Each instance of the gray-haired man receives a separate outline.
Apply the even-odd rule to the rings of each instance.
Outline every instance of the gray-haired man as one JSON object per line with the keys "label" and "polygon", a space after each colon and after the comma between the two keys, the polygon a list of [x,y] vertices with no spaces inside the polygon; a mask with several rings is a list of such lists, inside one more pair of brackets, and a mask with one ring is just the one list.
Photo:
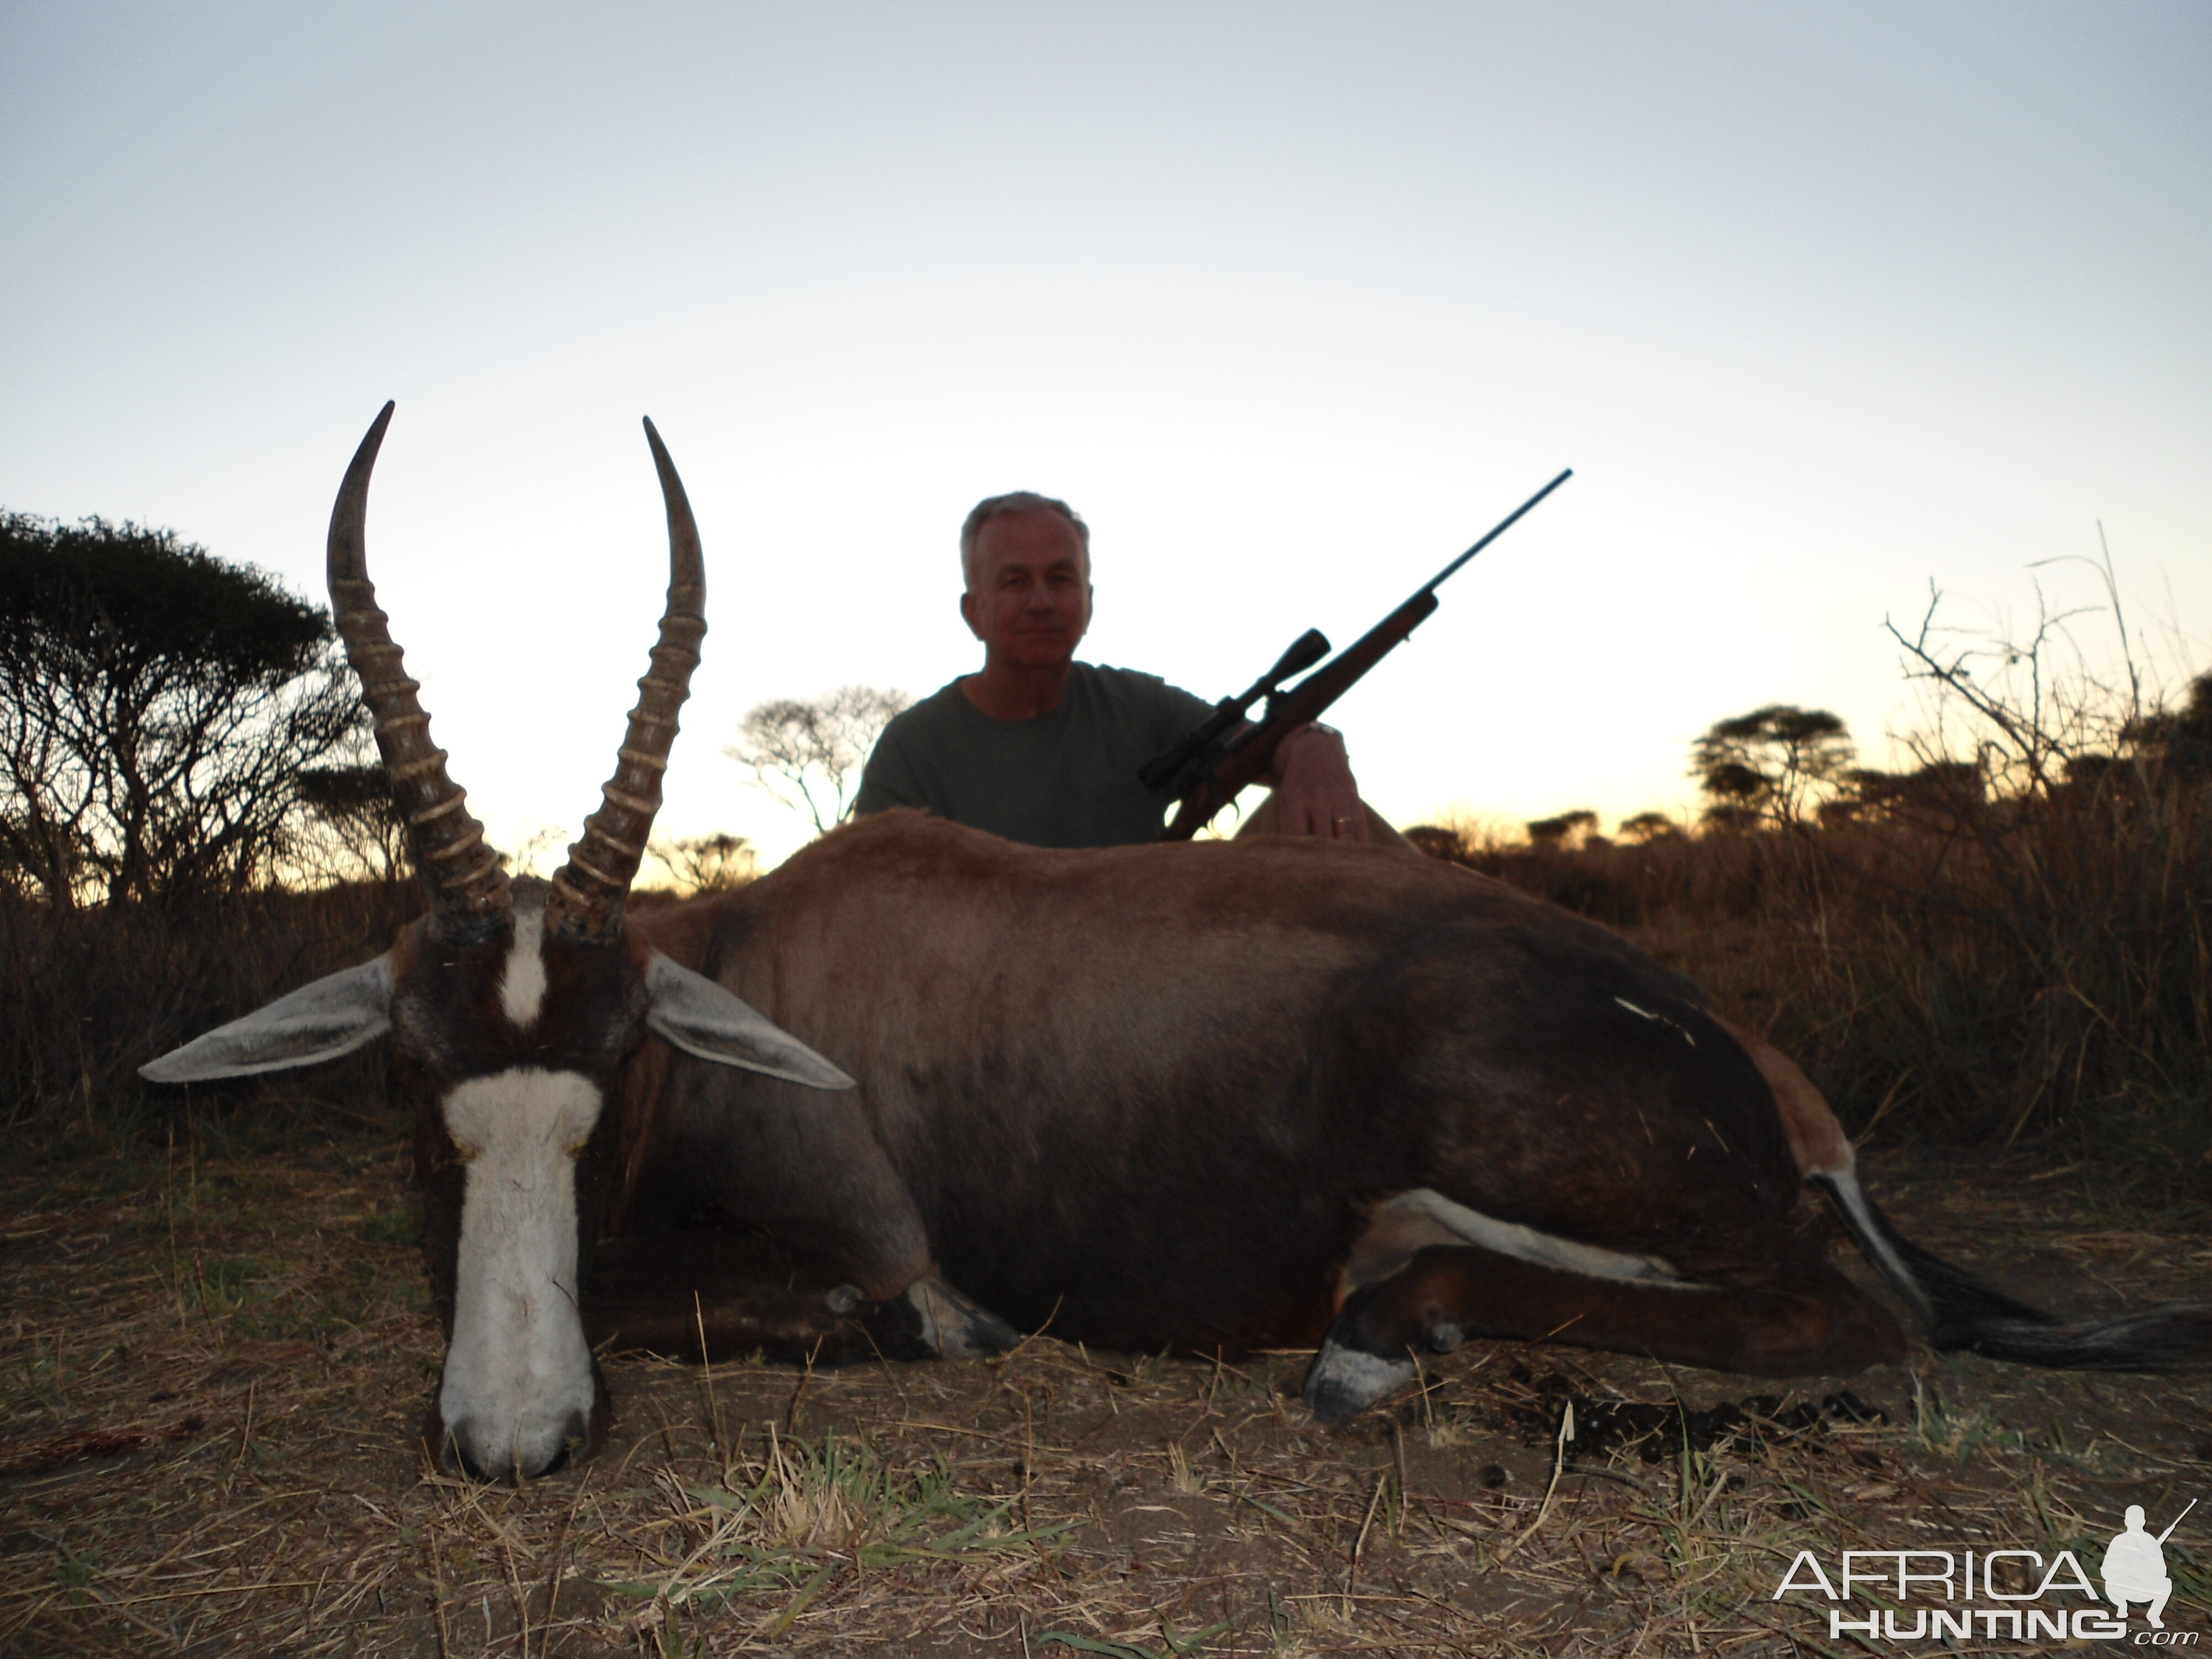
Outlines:
{"label": "gray-haired man", "polygon": [[[1046,847],[1097,847],[1157,840],[1167,800],[1144,789],[1136,770],[1207,716],[1212,705],[1149,674],[1076,662],[1073,654],[1091,621],[1092,600],[1087,526],[1064,501],[1024,491],[981,501],[963,524],[962,617],[987,649],[982,670],[957,679],[890,722],[867,763],[855,811],[864,814],[909,805],[1019,842]],[[1286,738],[1277,751],[1273,797],[1249,827],[1354,841],[1398,837],[1360,802],[1340,733],[1317,724]]]}

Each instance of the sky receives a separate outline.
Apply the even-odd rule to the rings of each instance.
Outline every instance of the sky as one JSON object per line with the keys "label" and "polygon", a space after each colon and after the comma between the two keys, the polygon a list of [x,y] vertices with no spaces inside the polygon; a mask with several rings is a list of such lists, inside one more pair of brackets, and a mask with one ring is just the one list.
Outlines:
{"label": "sky", "polygon": [[[173,6],[0,3],[0,506],[161,526],[319,597],[329,504],[352,448],[387,397],[398,404],[370,499],[371,568],[453,769],[496,841],[577,827],[608,774],[666,582],[664,527],[641,415],[667,439],[697,513],[709,565],[711,632],[670,775],[663,832],[746,834],[773,862],[811,833],[720,752],[755,704],[859,683],[926,694],[981,662],[957,613],[957,524],[981,495],[1030,488],[1070,500],[1092,526],[1097,617],[1082,654],[1225,696],[1311,625],[1346,644],[1563,466],[1576,478],[1443,589],[1443,608],[1336,708],[1364,793],[1394,822],[1688,808],[1687,747],[1714,720],[1773,702],[1834,709],[1878,764],[1916,714],[1884,618],[1916,628],[1934,587],[1961,629],[2032,624],[2039,582],[2056,606],[2096,604],[2100,528],[2152,665],[2175,684],[2212,654],[2212,7],[2174,4],[1012,4]],[[2092,656],[2111,652],[2108,617],[2075,622]]]}

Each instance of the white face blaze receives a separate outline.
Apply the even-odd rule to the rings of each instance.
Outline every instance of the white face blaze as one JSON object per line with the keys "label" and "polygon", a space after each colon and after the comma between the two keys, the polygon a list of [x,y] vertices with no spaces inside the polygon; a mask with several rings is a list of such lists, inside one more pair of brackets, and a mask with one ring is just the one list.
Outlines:
{"label": "white face blaze", "polygon": [[461,1084],[442,1103],[447,1131],[466,1162],[456,1277],[454,1320],[440,1396],[441,1414],[465,1462],[483,1474],[534,1475],[550,1467],[568,1438],[584,1435],[595,1401],[592,1364],[577,1301],[578,1244],[574,1158],[592,1132],[604,1103],[599,1089],[579,1073],[519,1068]]}
{"label": "white face blaze", "polygon": [[518,1028],[526,1030],[535,1022],[542,1004],[547,982],[542,952],[544,914],[542,906],[517,906],[514,918],[514,938],[501,984],[502,1010]]}

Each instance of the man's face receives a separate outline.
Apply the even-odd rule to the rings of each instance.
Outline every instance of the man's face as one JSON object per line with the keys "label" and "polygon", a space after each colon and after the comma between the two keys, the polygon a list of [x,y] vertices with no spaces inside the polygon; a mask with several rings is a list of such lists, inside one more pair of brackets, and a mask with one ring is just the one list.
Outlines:
{"label": "man's face", "polygon": [[960,599],[961,613],[975,635],[986,644],[990,658],[1026,668],[1057,667],[1069,662],[1090,622],[1091,596],[1087,559],[1075,528],[1057,513],[1038,510],[992,518],[981,527],[975,544],[975,585]]}

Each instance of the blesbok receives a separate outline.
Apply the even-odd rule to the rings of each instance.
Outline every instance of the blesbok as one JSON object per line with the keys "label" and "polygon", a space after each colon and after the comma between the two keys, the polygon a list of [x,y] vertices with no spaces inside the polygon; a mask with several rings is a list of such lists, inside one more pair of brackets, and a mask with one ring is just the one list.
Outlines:
{"label": "blesbok", "polygon": [[1902,1239],[1859,1188],[1850,1147],[1823,1100],[1789,1060],[1705,1011],[1693,988],[1607,931],[1470,872],[1392,849],[1278,839],[1049,853],[907,813],[840,829],[741,891],[626,916],[704,617],[699,543],[675,468],[646,423],[667,505],[672,574],[660,638],[604,801],[552,882],[507,881],[446,769],[366,574],[365,501],[388,404],[353,459],[331,522],[330,589],[426,886],[427,911],[381,958],[300,990],[146,1066],[173,1083],[313,1064],[388,1032],[415,1108],[428,1266],[448,1339],[429,1434],[475,1473],[527,1478],[596,1439],[610,1407],[586,1328],[623,1346],[921,1356],[1001,1348],[1019,1326],[1115,1347],[1200,1351],[1318,1344],[1304,1395],[1317,1418],[1341,1419],[1413,1377],[1414,1350],[1447,1351],[1470,1336],[1563,1341],[1768,1376],[1842,1372],[1904,1354],[1900,1326],[1790,1225],[1799,1187],[1813,1182],[1939,1345],[2050,1364],[2162,1368],[2212,1355],[2212,1313],[2177,1305],[2102,1322],[2065,1323],[1990,1291]]}

